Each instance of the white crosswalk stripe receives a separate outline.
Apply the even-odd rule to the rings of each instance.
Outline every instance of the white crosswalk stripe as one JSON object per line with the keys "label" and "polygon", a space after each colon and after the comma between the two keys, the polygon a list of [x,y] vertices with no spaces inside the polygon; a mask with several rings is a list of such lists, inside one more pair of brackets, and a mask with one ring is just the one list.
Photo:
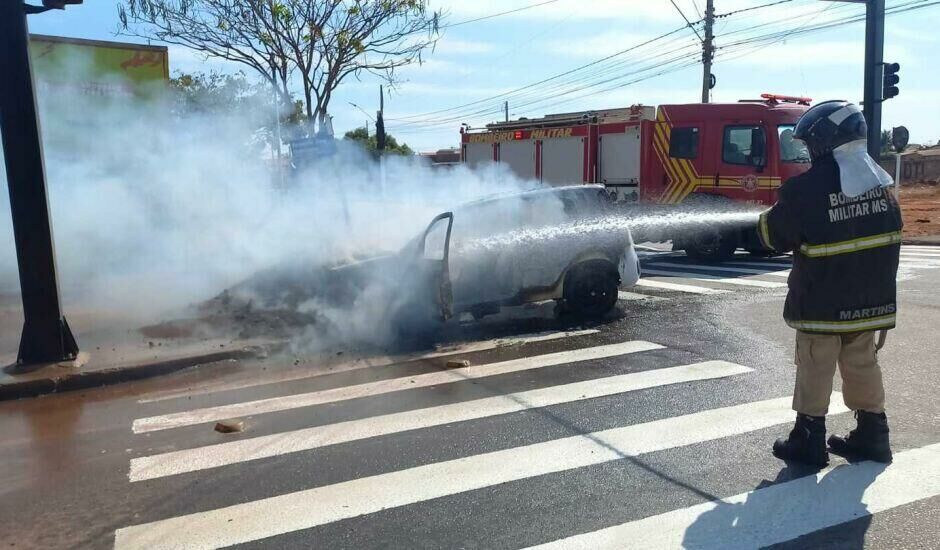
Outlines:
{"label": "white crosswalk stripe", "polygon": [[[153,516],[115,531],[115,548],[213,548],[254,542],[346,520],[514,482],[521,483],[578,470],[642,455],[743,436],[759,430],[792,423],[792,398],[780,397],[713,408],[590,432],[569,431],[559,438],[469,454],[430,459],[371,474],[357,474],[323,485],[282,489],[254,500],[219,502],[171,517]],[[574,528],[553,533],[560,539],[545,542],[547,535],[520,545],[535,548],[624,548],[624,541],[642,541],[643,548],[754,548],[782,542],[860,517],[940,495],[940,448],[940,444],[898,453],[890,467],[867,462],[830,468],[814,476],[804,477],[586,532]],[[695,384],[729,384],[755,375],[752,368],[721,360],[659,366],[668,354],[644,354],[646,370],[624,372],[607,363],[593,378],[367,417],[196,446],[157,447],[158,454],[130,458],[128,477],[131,483],[169,483],[178,475],[210,476],[215,472],[237,471],[276,457],[283,460],[304,452],[435,429],[450,433],[484,419],[574,405],[591,407],[607,396],[629,399],[631,392],[695,391]],[[232,417],[266,413],[420,388],[433,393],[433,386],[465,380],[477,380],[552,366],[575,370],[585,363],[666,348],[653,342],[629,341],[303,393],[135,419],[132,430],[139,434]],[[838,391],[832,395],[829,416],[848,412]]]}
{"label": "white crosswalk stripe", "polygon": [[328,372],[311,373],[308,367],[300,368],[281,373],[269,375],[263,379],[254,378],[232,382],[213,383],[202,383],[197,390],[172,390],[154,393],[145,398],[139,399],[137,403],[149,403],[212,393],[242,389],[284,382],[307,380],[321,376],[344,372],[382,367],[404,362],[443,358],[458,355],[541,342],[545,342],[595,334],[600,331],[596,329],[582,329],[570,331],[554,331],[464,343],[454,344],[432,352],[393,356],[366,357],[337,365]]}
{"label": "white crosswalk stripe", "polygon": [[[715,409],[619,428],[612,429],[410,468],[187,515],[121,528],[115,534],[115,548],[215,548],[254,541],[384,510],[501,484],[736,435],[792,421],[791,399],[786,397]],[[844,407],[835,405],[829,414],[847,412]]]}
{"label": "white crosswalk stripe", "polygon": [[766,261],[768,260],[761,261],[757,260],[745,261],[731,261],[722,263],[721,265],[740,266],[745,267],[752,266],[756,268],[765,268],[786,269],[791,267],[792,263],[788,257],[787,261]]}
{"label": "white crosswalk stripe", "polygon": [[702,294],[720,294],[730,292],[727,290],[718,289],[694,285],[683,284],[672,282],[659,280],[655,280],[647,278],[641,278],[636,284],[637,286],[656,289],[674,291],[683,293]]}
{"label": "white crosswalk stripe", "polygon": [[764,288],[776,288],[785,287],[787,283],[772,281],[767,281],[743,277],[735,278],[731,278],[701,274],[691,272],[650,269],[643,268],[643,273],[647,275],[680,277],[697,281],[705,281],[731,285],[746,286]]}
{"label": "white crosswalk stripe", "polygon": [[743,274],[759,275],[778,276],[782,275],[785,276],[789,274],[789,269],[774,271],[770,271],[762,269],[747,268],[725,265],[708,265],[692,264],[673,262],[657,262],[649,264],[652,267],[657,268],[661,267],[670,268],[690,269],[714,272],[718,272],[732,274],[738,273]]}
{"label": "white crosswalk stripe", "polygon": [[[714,283],[742,287],[767,288],[783,288],[787,284],[771,279],[789,277],[792,255],[779,256],[774,259],[737,254],[733,260],[712,264],[705,264],[692,261],[682,253],[649,250],[640,255],[643,277],[637,286],[688,293],[709,294],[740,291],[702,285],[699,283]],[[940,268],[940,247],[902,246],[900,257],[901,270],[911,269],[915,270]],[[760,279],[756,277],[767,277],[771,280]]]}
{"label": "white crosswalk stripe", "polygon": [[891,465],[868,462],[841,465],[812,476],[804,477],[715,501],[673,511],[624,524],[532,547],[539,550],[624,549],[624,541],[642,541],[642,548],[655,549],[689,548],[723,550],[759,548],[790,540],[829,527],[911,503],[940,495],[940,443],[896,454]]}
{"label": "white crosswalk stripe", "polygon": [[749,368],[721,361],[711,361],[687,365],[608,377],[493,397],[323,426],[134,459],[131,462],[130,481],[139,481],[313,449],[319,447],[411,430],[442,425],[612,395],[659,386],[735,375],[750,372]]}
{"label": "white crosswalk stripe", "polygon": [[143,433],[217,421],[237,417],[275,412],[394,392],[529,370],[575,362],[619,356],[662,348],[659,344],[641,341],[631,341],[622,343],[565,351],[495,363],[460,368],[356,385],[287,396],[180,412],[134,420],[133,433]]}

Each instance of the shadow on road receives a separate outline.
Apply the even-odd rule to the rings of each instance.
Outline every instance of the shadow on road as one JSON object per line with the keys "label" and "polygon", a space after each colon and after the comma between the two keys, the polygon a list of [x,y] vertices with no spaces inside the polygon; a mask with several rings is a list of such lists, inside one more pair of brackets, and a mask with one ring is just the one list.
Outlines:
{"label": "shadow on road", "polygon": [[682,546],[687,549],[748,548],[762,547],[770,543],[786,541],[803,529],[813,534],[772,546],[779,550],[786,548],[817,548],[824,544],[822,540],[807,541],[807,537],[827,537],[825,532],[817,533],[818,529],[843,522],[836,518],[855,517],[850,526],[838,526],[836,546],[847,549],[862,548],[872,518],[863,499],[863,494],[887,465],[866,463],[862,465],[844,464],[826,472],[806,475],[812,471],[803,466],[788,466],[782,469],[773,481],[764,481],[741,499],[732,497],[714,502],[714,507],[697,517],[685,533]]}

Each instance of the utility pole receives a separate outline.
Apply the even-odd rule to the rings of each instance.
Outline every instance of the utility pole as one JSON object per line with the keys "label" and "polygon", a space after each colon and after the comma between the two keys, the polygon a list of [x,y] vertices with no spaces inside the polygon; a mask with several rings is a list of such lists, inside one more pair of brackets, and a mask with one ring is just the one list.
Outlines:
{"label": "utility pole", "polygon": [[380,154],[384,151],[386,144],[386,135],[384,121],[384,90],[382,85],[380,85],[380,107],[377,112],[376,123],[376,148]]}
{"label": "utility pole", "polygon": [[376,132],[376,149],[379,156],[379,168],[380,192],[384,197],[386,190],[387,179],[386,174],[386,168],[384,158],[384,150],[386,146],[386,136],[384,120],[384,88],[380,84],[380,105],[377,114],[375,126]]}
{"label": "utility pole", "polygon": [[28,50],[28,30],[26,14],[64,6],[76,1],[44,2],[45,8],[24,4],[23,0],[2,0],[0,4],[0,74],[4,74],[4,83],[0,88],[0,124],[10,201],[22,299],[25,320],[18,353],[17,364],[36,364],[74,359],[78,352],[78,346],[62,313],[56,267],[52,225],[49,208],[42,145],[31,66]]}
{"label": "utility pole", "polygon": [[274,145],[275,167],[277,178],[277,183],[280,189],[284,190],[284,177],[282,167],[282,147],[281,112],[281,101],[279,92],[277,86],[277,70],[274,63],[275,59],[273,53],[271,56],[272,74],[273,106],[274,110],[275,130],[273,138]]}
{"label": "utility pole", "polygon": [[883,65],[885,0],[867,0],[866,5],[866,26],[863,109],[868,128],[868,151],[870,156],[875,159],[879,159],[881,152],[881,125],[884,64]]}
{"label": "utility pole", "polygon": [[715,15],[714,0],[707,0],[706,5],[704,24],[705,36],[703,43],[702,57],[703,65],[702,96],[702,103],[710,103],[710,91],[714,86],[715,82],[711,71],[713,56],[714,58],[713,29]]}
{"label": "utility pole", "polygon": [[504,120],[505,122],[509,122],[509,105],[508,100],[504,102]]}
{"label": "utility pole", "polygon": [[275,66],[275,57],[273,53],[271,56],[272,74],[272,81],[274,105],[275,123],[275,137],[274,141],[276,156],[279,162],[282,156],[281,143],[281,126],[280,117],[281,111],[280,107],[281,103],[279,96],[279,92],[277,88],[277,70]]}

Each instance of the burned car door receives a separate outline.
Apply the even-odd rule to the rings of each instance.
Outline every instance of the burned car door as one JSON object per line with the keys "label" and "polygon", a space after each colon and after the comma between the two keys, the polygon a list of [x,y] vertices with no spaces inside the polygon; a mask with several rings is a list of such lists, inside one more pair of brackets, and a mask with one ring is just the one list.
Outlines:
{"label": "burned car door", "polygon": [[439,308],[442,321],[450,318],[453,314],[453,294],[449,267],[451,234],[453,225],[453,213],[447,212],[435,217],[425,231],[420,242],[418,252],[422,287],[430,293],[431,300]]}

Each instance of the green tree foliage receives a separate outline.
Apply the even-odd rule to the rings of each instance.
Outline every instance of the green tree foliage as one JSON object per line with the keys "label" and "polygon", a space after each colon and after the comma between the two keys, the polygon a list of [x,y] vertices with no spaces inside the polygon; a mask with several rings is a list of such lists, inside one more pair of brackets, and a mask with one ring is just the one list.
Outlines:
{"label": "green tree foliage", "polygon": [[253,110],[261,108],[266,98],[269,110],[273,110],[270,88],[250,83],[243,72],[228,74],[213,71],[209,73],[178,73],[170,82],[174,110],[179,114],[184,115],[196,113],[225,113],[243,111],[246,106]]}
{"label": "green tree foliage", "polygon": [[[258,144],[267,142],[273,145],[275,137],[275,104],[271,88],[263,83],[253,82],[242,72],[229,74],[213,71],[209,73],[177,73],[170,81],[171,112],[177,116],[184,117],[204,114],[208,115],[235,116],[245,121],[253,132],[252,142]],[[298,129],[306,120],[302,99],[290,102],[290,111],[281,104],[279,111],[283,140],[299,133]]]}
{"label": "green tree foliage", "polygon": [[[359,127],[345,133],[344,140],[353,141],[358,143],[371,153],[377,154],[377,139],[375,134],[370,135],[366,127]],[[413,155],[414,151],[405,143],[399,144],[395,138],[390,135],[386,135],[386,146],[385,153],[403,155]]]}

